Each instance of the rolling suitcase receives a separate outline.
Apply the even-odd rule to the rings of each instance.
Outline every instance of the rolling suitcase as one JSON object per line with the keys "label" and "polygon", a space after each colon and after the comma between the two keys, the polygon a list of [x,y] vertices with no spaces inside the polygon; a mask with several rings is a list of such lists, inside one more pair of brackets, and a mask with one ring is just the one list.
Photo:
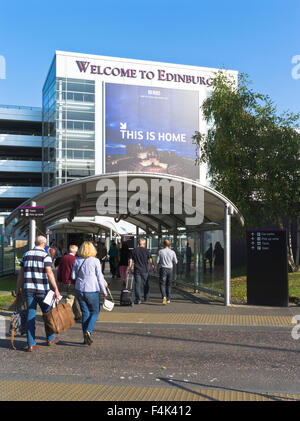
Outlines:
{"label": "rolling suitcase", "polygon": [[[120,305],[123,306],[132,306],[133,304],[132,294],[133,276],[128,274],[127,277],[126,283],[126,287],[121,290],[120,301]],[[131,279],[131,286],[129,289],[128,286],[129,276]]]}

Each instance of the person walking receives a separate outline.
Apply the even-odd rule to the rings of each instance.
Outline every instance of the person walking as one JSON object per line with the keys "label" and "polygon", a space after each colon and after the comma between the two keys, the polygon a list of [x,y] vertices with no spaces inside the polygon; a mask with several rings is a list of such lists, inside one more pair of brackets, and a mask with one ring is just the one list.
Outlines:
{"label": "person walking", "polygon": [[79,303],[82,315],[82,328],[84,340],[83,344],[91,345],[93,342],[91,335],[98,317],[100,305],[99,296],[99,292],[100,292],[107,296],[107,290],[106,292],[107,283],[104,278],[101,268],[100,262],[97,257],[96,259],[97,251],[92,242],[85,241],[79,249],[79,255],[76,259],[73,266],[71,275],[72,279],[76,280],[75,285],[75,295]]}
{"label": "person walking", "polygon": [[214,261],[214,266],[216,277],[216,279],[221,279],[223,275],[224,269],[224,250],[219,241],[217,242],[216,242],[213,253]]}
{"label": "person walking", "polygon": [[162,302],[165,306],[165,304],[170,303],[171,295],[171,287],[173,271],[173,265],[178,263],[177,258],[175,252],[169,248],[170,244],[169,240],[165,239],[164,242],[164,249],[159,250],[156,264],[160,267],[159,270],[159,275],[160,289],[162,297]]}
{"label": "person walking", "polygon": [[[38,303],[42,312],[46,313],[50,311],[52,307],[43,302],[50,288],[49,281],[53,288],[56,300],[60,297],[60,293],[56,283],[52,268],[52,260],[49,254],[45,250],[47,239],[43,236],[38,236],[35,242],[35,247],[24,254],[20,264],[20,269],[17,281],[17,296],[21,295],[21,289],[23,283],[23,292],[27,310],[27,320],[26,324],[27,334],[27,347],[24,349],[28,352],[38,349],[35,339],[35,321],[37,305]],[[51,332],[47,331],[45,326],[45,331],[47,339],[47,345],[49,346],[58,342],[60,340]]]}
{"label": "person walking", "polygon": [[148,302],[150,294],[149,277],[149,261],[152,266],[153,271],[154,267],[150,251],[146,247],[146,241],[143,237],[139,241],[139,246],[134,249],[131,256],[129,260],[129,273],[132,273],[132,265],[134,261],[134,270],[135,292],[135,303],[140,305],[141,301],[141,282],[143,282],[144,292],[144,302]]}
{"label": "person walking", "polygon": [[213,253],[212,243],[210,243],[210,245],[206,252],[205,252],[203,260],[203,270],[205,274],[206,272],[206,262],[208,259],[210,269],[210,273],[212,273],[212,269]]}
{"label": "person walking", "polygon": [[127,271],[128,269],[129,263],[129,259],[131,255],[127,242],[126,241],[121,244],[121,248],[119,250],[119,264],[120,274],[123,286],[127,285],[126,284]]}
{"label": "person walking", "polygon": [[107,247],[106,249],[105,243],[101,242],[98,247],[97,253],[97,257],[99,258],[101,265],[103,275],[105,272],[105,265],[107,257],[108,252],[107,251]]}
{"label": "person walking", "polygon": [[190,246],[189,243],[187,243],[186,248],[186,273],[189,274],[190,274],[191,266],[192,255],[192,251]]}
{"label": "person walking", "polygon": [[81,314],[80,307],[77,300],[75,296],[75,281],[71,277],[72,270],[78,248],[76,245],[69,245],[69,254],[64,255],[61,259],[58,266],[57,273],[57,279],[59,286],[60,291],[64,293],[63,296],[72,308],[74,315],[75,321],[81,321]]}
{"label": "person walking", "polygon": [[109,255],[110,271],[112,275],[112,279],[116,277],[116,273],[118,261],[118,249],[116,245],[115,241],[112,241],[109,251]]}
{"label": "person walking", "polygon": [[55,268],[57,268],[63,256],[67,253],[63,246],[63,240],[61,240],[58,247],[57,246],[56,251],[54,257],[53,256]]}
{"label": "person walking", "polygon": [[48,248],[47,252],[50,256],[52,260],[52,266],[54,269],[54,257],[56,253],[56,246],[55,241],[51,241],[50,244],[49,248]]}

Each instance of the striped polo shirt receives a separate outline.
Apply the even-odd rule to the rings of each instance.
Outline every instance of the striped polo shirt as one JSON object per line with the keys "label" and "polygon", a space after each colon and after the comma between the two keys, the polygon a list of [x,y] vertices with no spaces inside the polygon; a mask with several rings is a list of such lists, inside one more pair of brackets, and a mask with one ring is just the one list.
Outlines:
{"label": "striped polo shirt", "polygon": [[44,249],[44,248],[36,246],[36,247],[29,251],[24,254],[20,264],[20,266],[24,268],[24,286],[23,288],[29,292],[39,292],[43,293],[48,291],[50,288],[47,274],[45,270],[47,266],[52,267],[52,259]]}

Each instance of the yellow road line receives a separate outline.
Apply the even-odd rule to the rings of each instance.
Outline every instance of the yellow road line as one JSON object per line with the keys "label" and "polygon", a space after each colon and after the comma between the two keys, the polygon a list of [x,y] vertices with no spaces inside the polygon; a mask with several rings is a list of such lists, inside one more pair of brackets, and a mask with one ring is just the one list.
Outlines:
{"label": "yellow road line", "polygon": [[243,391],[222,390],[210,389],[190,389],[187,383],[184,390],[175,386],[174,388],[158,387],[109,386],[103,385],[36,382],[0,381],[0,401],[110,401],[197,401],[213,400],[224,401],[251,401],[290,400],[300,400],[300,395],[292,394],[262,393],[255,393]]}
{"label": "yellow road line", "polygon": [[[157,314],[151,313],[133,313],[111,312],[101,311],[98,318],[98,322],[109,323],[137,323],[170,324],[196,324],[219,325],[233,325],[256,326],[285,326],[289,327],[295,325],[292,321],[293,316],[272,316],[250,315],[224,314],[205,314],[169,313]],[[2,318],[9,320],[10,315],[6,316],[2,316]],[[38,311],[37,315],[42,315]]]}
{"label": "yellow road line", "polygon": [[102,311],[99,316],[99,322],[126,323],[155,323],[178,324],[197,324],[220,325],[239,325],[262,326],[292,326],[292,316],[270,316],[248,315],[227,315],[205,314],[162,314],[140,313],[124,313],[114,312],[110,313]]}

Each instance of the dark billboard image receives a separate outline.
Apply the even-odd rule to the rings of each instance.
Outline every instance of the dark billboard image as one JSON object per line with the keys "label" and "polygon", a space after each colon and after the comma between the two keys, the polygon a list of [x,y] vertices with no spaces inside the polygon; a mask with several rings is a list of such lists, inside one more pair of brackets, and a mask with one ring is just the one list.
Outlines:
{"label": "dark billboard image", "polygon": [[177,175],[195,179],[199,178],[199,167],[195,165],[196,147],[191,138],[199,128],[199,100],[197,91],[193,91],[118,84],[107,83],[105,87],[105,130],[106,172],[133,171],[163,173]]}

